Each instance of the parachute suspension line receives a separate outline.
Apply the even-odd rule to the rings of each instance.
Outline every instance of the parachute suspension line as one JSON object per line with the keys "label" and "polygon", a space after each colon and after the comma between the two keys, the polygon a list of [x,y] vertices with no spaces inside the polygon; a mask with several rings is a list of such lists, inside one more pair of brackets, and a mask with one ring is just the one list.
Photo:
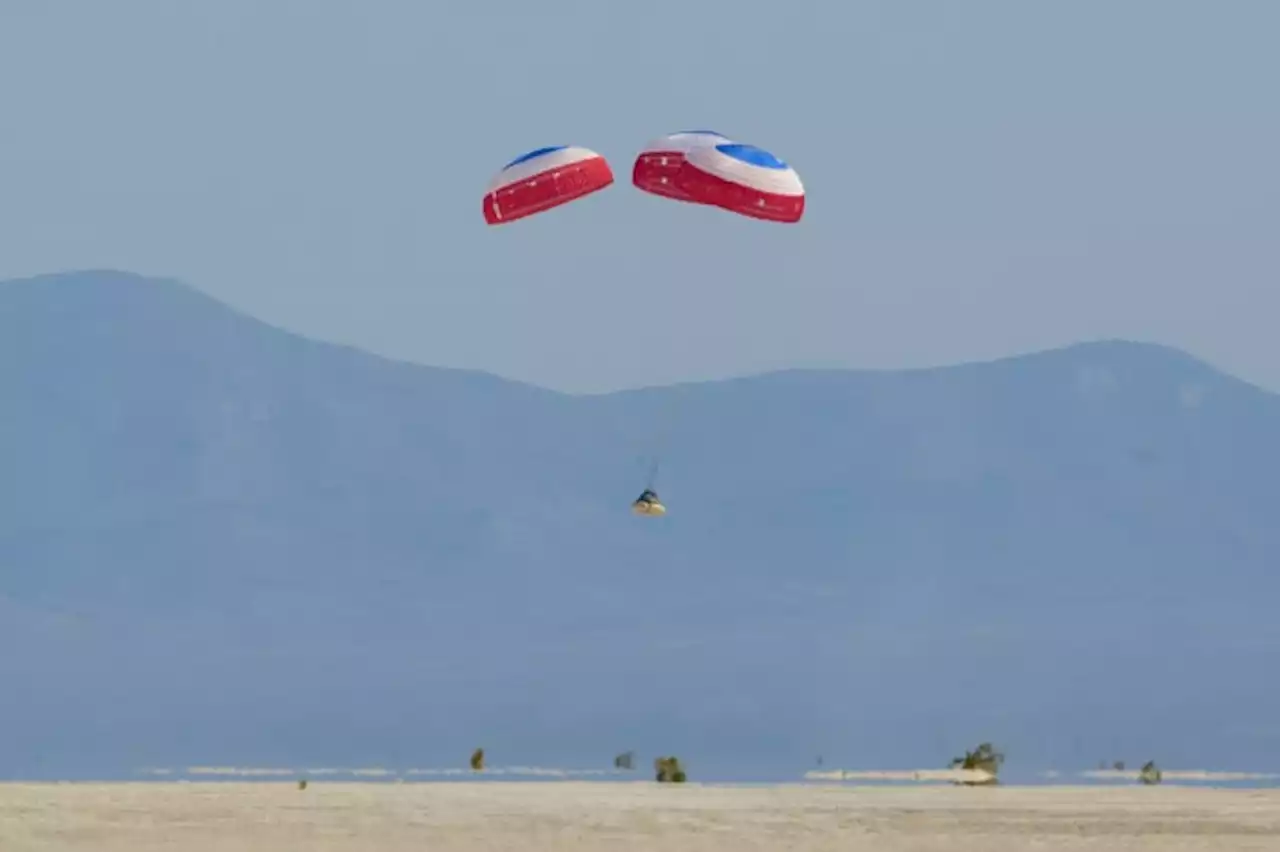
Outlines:
{"label": "parachute suspension line", "polygon": [[657,389],[659,393],[668,393],[670,397],[665,403],[657,407],[652,422],[652,436],[648,441],[652,451],[648,454],[649,468],[646,488],[656,491],[656,482],[664,456],[670,448],[671,440],[676,429],[676,415],[684,398],[687,389],[684,382],[670,387]]}

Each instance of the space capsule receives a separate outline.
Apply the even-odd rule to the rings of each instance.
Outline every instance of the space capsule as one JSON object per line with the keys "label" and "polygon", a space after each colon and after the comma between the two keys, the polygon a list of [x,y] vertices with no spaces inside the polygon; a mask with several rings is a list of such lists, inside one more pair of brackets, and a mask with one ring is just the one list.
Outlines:
{"label": "space capsule", "polygon": [[632,510],[636,515],[654,517],[666,515],[666,509],[655,491],[647,489],[632,503]]}

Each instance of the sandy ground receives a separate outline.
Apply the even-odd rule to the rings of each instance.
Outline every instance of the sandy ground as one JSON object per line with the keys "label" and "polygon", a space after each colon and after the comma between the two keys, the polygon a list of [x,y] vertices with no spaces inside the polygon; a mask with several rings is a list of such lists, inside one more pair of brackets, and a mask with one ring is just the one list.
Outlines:
{"label": "sandy ground", "polygon": [[180,850],[184,852],[275,852],[509,850],[751,850],[985,850],[1213,850],[1280,850],[1280,790],[1222,790],[1164,787],[891,788],[796,785],[773,787],[669,786],[646,783],[452,783],[400,784],[314,783],[305,791],[284,783],[146,783],[128,784],[0,784],[0,848],[3,852]]}

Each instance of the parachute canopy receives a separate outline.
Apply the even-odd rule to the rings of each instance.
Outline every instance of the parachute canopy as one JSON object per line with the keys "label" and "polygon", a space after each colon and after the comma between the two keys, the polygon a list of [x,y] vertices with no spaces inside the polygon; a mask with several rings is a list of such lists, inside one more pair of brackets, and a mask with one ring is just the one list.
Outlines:
{"label": "parachute canopy", "polygon": [[649,142],[638,155],[633,166],[632,183],[638,189],[659,196],[681,201],[698,203],[697,199],[678,185],[676,179],[689,151],[696,147],[712,146],[732,141],[717,132],[708,130],[689,130],[671,134]]}
{"label": "parachute canopy", "polygon": [[490,226],[512,222],[557,207],[608,187],[615,181],[610,166],[602,155],[586,148],[570,146],[553,146],[533,150],[511,161],[491,181],[483,201],[483,216]]}
{"label": "parachute canopy", "polygon": [[713,145],[696,146],[689,149],[675,179],[680,189],[700,202],[753,218],[786,223],[799,222],[804,212],[805,194],[802,182],[794,169],[771,153],[756,146],[734,142],[726,142]]}
{"label": "parachute canopy", "polygon": [[643,516],[661,516],[666,514],[666,510],[655,491],[647,489],[632,503],[632,510],[635,514]]}

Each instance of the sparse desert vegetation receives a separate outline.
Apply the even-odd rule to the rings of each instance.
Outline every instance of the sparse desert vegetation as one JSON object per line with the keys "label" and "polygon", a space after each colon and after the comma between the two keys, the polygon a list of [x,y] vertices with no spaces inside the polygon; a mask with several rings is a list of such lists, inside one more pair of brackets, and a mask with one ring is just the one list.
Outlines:
{"label": "sparse desert vegetation", "polygon": [[998,772],[1005,759],[1005,755],[989,742],[984,742],[971,751],[967,749],[963,756],[951,759],[951,768],[971,771],[982,775],[957,781],[957,783],[969,786],[981,785],[981,786],[998,784]]}
{"label": "sparse desert vegetation", "polygon": [[656,780],[661,783],[685,783],[687,779],[686,772],[679,759],[675,756],[657,757],[654,762]]}

